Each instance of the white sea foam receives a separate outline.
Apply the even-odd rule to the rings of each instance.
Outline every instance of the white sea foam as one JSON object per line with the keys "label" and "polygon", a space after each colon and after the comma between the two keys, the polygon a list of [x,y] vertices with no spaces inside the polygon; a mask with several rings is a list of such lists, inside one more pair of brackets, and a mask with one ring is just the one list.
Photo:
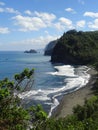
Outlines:
{"label": "white sea foam", "polygon": [[[47,102],[48,105],[48,100],[51,107],[49,114],[49,118],[51,115],[51,114],[55,107],[57,107],[59,103],[57,99],[58,96],[62,95],[62,93],[68,93],[76,90],[82,87],[88,83],[90,76],[87,72],[89,68],[85,66],[81,66],[77,68],[72,67],[74,66],[68,65],[63,65],[61,66],[55,66],[56,72],[49,72],[48,75],[49,73],[52,77],[52,75],[55,76],[53,75],[60,76],[65,76],[65,77],[64,81],[61,82],[65,82],[65,85],[61,86],[63,87],[47,89],[41,90],[42,89],[37,90],[33,90],[24,92],[23,93],[18,95],[20,98],[25,99],[30,99],[42,101]],[[50,97],[52,96],[48,96],[52,94],[54,96]],[[74,71],[77,70],[76,72]],[[50,102],[51,100],[51,104]]]}
{"label": "white sea foam", "polygon": [[58,71],[54,72],[50,72],[49,74],[53,75],[66,76],[75,76],[74,73],[74,67],[73,67],[69,65],[65,65],[61,66],[57,66],[53,67]]}
{"label": "white sea foam", "polygon": [[59,94],[54,96],[53,98],[55,102],[55,103],[53,102],[54,105],[51,105],[51,108],[49,113],[49,117],[50,117],[54,108],[59,105],[58,101],[57,101],[56,97],[61,95],[62,94],[61,92],[67,90],[69,90],[69,92],[75,91],[76,90],[84,86],[88,83],[90,76],[87,72],[89,69],[88,67],[84,66],[78,67],[78,70],[76,74],[75,73],[75,68],[72,66],[68,65],[65,65],[61,66],[55,66],[55,69],[59,71],[53,73],[53,72],[49,74],[63,76],[67,76],[66,77],[64,81],[66,82],[66,86],[62,86],[64,87],[57,89],[59,90],[56,90],[60,92]]}
{"label": "white sea foam", "polygon": [[48,115],[48,118],[51,117],[52,111],[59,105],[59,101],[54,97],[53,96],[52,101],[51,108]]}
{"label": "white sea foam", "polygon": [[23,99],[28,99],[26,98],[30,99],[42,101],[50,100],[50,97],[46,96],[51,93],[51,91],[45,90],[29,90],[31,91],[27,91],[20,94],[18,96]]}

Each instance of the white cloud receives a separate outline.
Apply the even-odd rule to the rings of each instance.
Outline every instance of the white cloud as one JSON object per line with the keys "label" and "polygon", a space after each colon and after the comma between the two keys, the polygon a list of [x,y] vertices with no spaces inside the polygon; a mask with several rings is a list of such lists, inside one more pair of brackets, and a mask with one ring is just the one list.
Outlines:
{"label": "white cloud", "polygon": [[54,26],[57,30],[61,31],[65,29],[64,25],[63,25],[59,22],[58,22],[54,24]]}
{"label": "white cloud", "polygon": [[31,11],[28,10],[24,12],[30,15],[31,15],[31,13],[35,16],[26,16],[18,15],[12,18],[13,20],[14,18],[14,24],[20,26],[20,30],[19,28],[20,31],[25,31],[23,32],[28,31],[37,31],[42,28],[53,27],[53,22],[56,18],[57,17],[53,14],[50,14],[45,12],[41,13],[43,12],[36,12],[36,10],[33,14]]}
{"label": "white cloud", "polygon": [[14,8],[5,8],[5,12],[10,13],[19,14],[21,13],[17,10],[12,9]]}
{"label": "white cloud", "polygon": [[76,24],[77,27],[83,28],[84,27],[86,22],[84,21],[86,20],[80,20],[82,21],[78,21]]}
{"label": "white cloud", "polygon": [[0,5],[3,6],[6,4],[4,2],[0,2]]}
{"label": "white cloud", "polygon": [[40,45],[44,46],[45,45],[49,42],[53,40],[57,39],[57,36],[48,35],[46,36],[41,36],[35,39],[30,39],[26,40],[26,43],[24,40],[25,44],[29,44],[32,45],[30,44],[35,45]]}
{"label": "white cloud", "polygon": [[71,20],[64,17],[60,17],[62,18],[59,18],[59,22],[58,22],[54,24],[56,28],[57,29],[62,31],[66,29],[72,29],[73,28],[72,21]]}
{"label": "white cloud", "polygon": [[16,48],[14,49],[19,48],[21,49],[21,46],[23,50],[32,48],[36,49],[45,48],[45,47],[49,42],[58,39],[56,38],[60,38],[58,37],[60,36],[52,35],[47,34],[46,36],[42,36],[35,38],[29,39],[25,39],[21,41],[16,41],[11,43],[11,47],[12,46]]}
{"label": "white cloud", "polygon": [[46,25],[40,18],[36,17],[27,17],[20,15],[18,15],[12,18],[15,20],[15,23],[13,24],[21,26],[20,27],[20,31],[25,31],[23,32],[28,31],[34,31],[35,30],[36,31],[40,29],[41,28],[43,28],[48,27]]}
{"label": "white cloud", "polygon": [[98,17],[98,13],[90,12],[86,12],[85,11],[84,16],[88,16],[94,18]]}
{"label": "white cloud", "polygon": [[0,13],[4,13],[2,12],[7,13],[11,13],[15,14],[19,14],[21,13],[17,10],[12,9],[14,8],[0,8]]}
{"label": "white cloud", "polygon": [[76,13],[74,9],[70,8],[66,8],[65,11],[73,13]]}
{"label": "white cloud", "polygon": [[24,13],[28,15],[32,15],[32,12],[30,10],[26,10]]}
{"label": "white cloud", "polygon": [[38,12],[36,11],[34,12],[36,16],[42,19],[47,25],[48,26],[50,26],[52,21],[53,21],[57,18],[56,17],[55,15],[51,13],[51,14],[44,12]]}
{"label": "white cloud", "polygon": [[72,25],[72,21],[66,18],[62,17],[58,20],[61,22],[61,23],[67,25],[67,26],[71,26]]}
{"label": "white cloud", "polygon": [[88,23],[88,27],[94,29],[98,29],[98,19],[95,19],[94,22],[90,22]]}
{"label": "white cloud", "polygon": [[0,27],[0,34],[6,34],[10,32],[8,28],[6,27],[2,28],[4,27]]}

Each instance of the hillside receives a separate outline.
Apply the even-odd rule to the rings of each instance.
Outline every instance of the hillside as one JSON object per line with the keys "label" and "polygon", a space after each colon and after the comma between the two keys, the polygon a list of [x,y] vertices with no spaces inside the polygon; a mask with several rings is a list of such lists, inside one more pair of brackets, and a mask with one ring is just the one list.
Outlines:
{"label": "hillside", "polygon": [[49,42],[47,46],[46,44],[44,55],[49,55],[49,57],[52,53],[53,49],[57,43],[57,40],[55,40],[50,42]]}
{"label": "hillside", "polygon": [[76,65],[83,64],[87,64],[96,63],[94,62],[98,61],[98,31],[94,31],[84,32],[80,31],[78,32],[75,30],[71,30],[67,32],[63,34],[63,35],[58,41],[56,45],[53,50],[52,57],[51,55],[51,60],[53,63],[58,62],[64,63],[67,64],[78,64]]}

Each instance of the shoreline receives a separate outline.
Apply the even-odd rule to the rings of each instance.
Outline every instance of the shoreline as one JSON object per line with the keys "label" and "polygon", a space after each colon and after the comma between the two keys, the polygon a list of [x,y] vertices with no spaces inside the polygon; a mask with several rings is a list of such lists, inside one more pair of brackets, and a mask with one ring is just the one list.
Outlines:
{"label": "shoreline", "polygon": [[63,118],[67,116],[68,115],[72,114],[73,112],[73,107],[77,105],[77,104],[82,105],[84,104],[85,99],[89,99],[93,94],[92,88],[95,81],[96,81],[95,76],[96,78],[97,71],[95,69],[91,68],[86,72],[89,74],[90,74],[90,78],[88,83],[83,87],[71,93],[69,93],[63,96],[63,97],[60,102],[60,103],[57,107],[53,112],[51,117],[58,119],[59,118]]}

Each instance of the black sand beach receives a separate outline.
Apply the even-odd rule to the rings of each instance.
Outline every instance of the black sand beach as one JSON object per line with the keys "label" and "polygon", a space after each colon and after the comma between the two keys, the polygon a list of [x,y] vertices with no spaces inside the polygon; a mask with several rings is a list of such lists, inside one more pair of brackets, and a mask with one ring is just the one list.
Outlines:
{"label": "black sand beach", "polygon": [[58,118],[65,117],[70,114],[72,114],[73,110],[73,107],[77,105],[77,104],[82,105],[84,104],[85,99],[89,99],[93,94],[92,88],[96,78],[95,78],[97,73],[96,70],[95,71],[92,67],[88,72],[91,76],[89,82],[88,81],[87,85],[80,89],[74,92],[68,94],[63,97],[59,105],[55,110],[52,115],[52,117]]}

